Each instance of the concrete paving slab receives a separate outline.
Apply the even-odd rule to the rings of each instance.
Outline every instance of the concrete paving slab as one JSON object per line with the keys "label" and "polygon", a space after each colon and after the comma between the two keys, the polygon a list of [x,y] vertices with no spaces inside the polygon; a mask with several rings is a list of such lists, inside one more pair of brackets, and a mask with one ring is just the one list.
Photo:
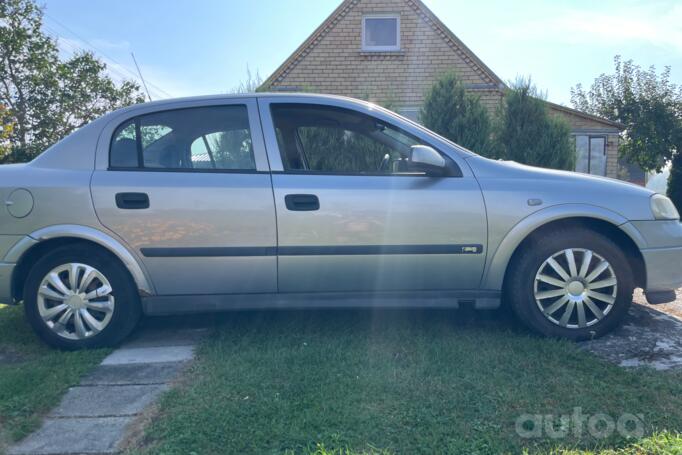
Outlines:
{"label": "concrete paving slab", "polygon": [[682,321],[672,316],[657,310],[653,307],[634,303],[623,325],[604,337],[591,341],[583,342],[578,345],[602,358],[624,367],[631,367],[646,366],[659,370],[682,369]]}
{"label": "concrete paving slab", "polygon": [[194,355],[194,346],[168,346],[164,347],[128,348],[122,348],[115,351],[103,360],[102,365],[144,364],[151,363],[183,362],[191,360]]}
{"label": "concrete paving slab", "polygon": [[172,362],[169,363],[135,364],[113,365],[101,365],[81,381],[80,385],[86,386],[103,385],[139,385],[162,384],[171,382],[187,364],[186,362]]}
{"label": "concrete paving slab", "polygon": [[172,346],[185,346],[197,344],[208,332],[207,328],[176,329],[170,327],[166,328],[144,328],[133,334],[131,338],[121,347],[123,348],[161,347]]}
{"label": "concrete paving slab", "polygon": [[165,385],[124,385],[120,386],[81,386],[70,388],[57,408],[51,413],[51,417],[96,417],[129,416],[141,413],[146,406],[150,404],[164,391],[169,387]]}
{"label": "concrete paving slab", "polygon": [[129,417],[109,417],[103,418],[53,419],[47,419],[39,430],[26,438],[8,451],[8,455],[24,455],[91,454],[112,454],[118,452],[117,445],[124,435],[126,425],[133,419]]}

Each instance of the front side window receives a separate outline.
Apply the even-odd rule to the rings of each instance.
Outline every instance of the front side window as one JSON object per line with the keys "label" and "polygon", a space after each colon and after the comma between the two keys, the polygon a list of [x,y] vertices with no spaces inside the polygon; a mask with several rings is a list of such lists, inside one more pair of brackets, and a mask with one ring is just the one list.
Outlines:
{"label": "front side window", "polygon": [[606,138],[601,136],[575,135],[576,157],[576,171],[579,172],[605,176],[606,174]]}
{"label": "front side window", "polygon": [[233,106],[216,106],[173,110],[144,115],[128,121],[118,127],[113,136],[110,152],[110,168],[140,168],[160,170],[256,170],[246,106],[236,105]]}
{"label": "front side window", "polygon": [[365,175],[388,174],[412,174],[421,172],[412,168],[409,159],[413,145],[426,145],[402,130],[370,116],[350,110],[322,105],[290,104],[273,104],[271,109],[279,147],[285,171]]}
{"label": "front side window", "polygon": [[363,17],[362,34],[362,49],[366,51],[396,51],[400,50],[400,18],[397,14],[395,15],[367,16]]}

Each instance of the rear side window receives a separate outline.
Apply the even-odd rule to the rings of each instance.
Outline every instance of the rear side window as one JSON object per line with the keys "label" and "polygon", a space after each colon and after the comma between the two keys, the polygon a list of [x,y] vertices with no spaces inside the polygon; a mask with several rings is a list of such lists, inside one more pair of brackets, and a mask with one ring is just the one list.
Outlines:
{"label": "rear side window", "polygon": [[110,150],[110,168],[121,169],[182,170],[256,170],[246,105],[230,105],[183,109],[161,112],[140,116],[121,124],[114,133]]}

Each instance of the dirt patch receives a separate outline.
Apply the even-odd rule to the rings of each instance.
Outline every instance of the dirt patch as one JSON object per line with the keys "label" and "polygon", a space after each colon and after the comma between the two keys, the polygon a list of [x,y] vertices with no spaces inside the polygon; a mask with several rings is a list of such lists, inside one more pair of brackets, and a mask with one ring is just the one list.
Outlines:
{"label": "dirt patch", "polygon": [[30,360],[28,356],[16,350],[9,347],[0,347],[0,365],[4,365],[19,364]]}

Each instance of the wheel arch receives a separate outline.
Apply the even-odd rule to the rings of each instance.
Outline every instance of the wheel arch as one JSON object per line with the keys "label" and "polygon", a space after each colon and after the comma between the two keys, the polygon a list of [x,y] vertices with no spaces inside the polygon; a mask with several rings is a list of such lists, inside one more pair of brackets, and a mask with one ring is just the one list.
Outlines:
{"label": "wheel arch", "polygon": [[138,292],[142,295],[154,295],[152,284],[142,266],[135,257],[122,243],[111,236],[94,228],[77,225],[60,225],[52,226],[38,230],[26,237],[11,249],[6,255],[5,260],[16,264],[12,277],[12,295],[16,302],[22,300],[23,286],[32,264],[46,253],[57,247],[72,244],[84,244],[101,249],[115,256],[129,272],[136,285]]}
{"label": "wheel arch", "polygon": [[631,268],[635,277],[635,285],[644,286],[646,282],[646,271],[643,257],[640,251],[646,244],[640,233],[621,215],[607,209],[595,206],[566,204],[566,205],[550,207],[535,213],[525,218],[515,225],[506,235],[489,260],[482,282],[482,289],[503,289],[508,267],[512,262],[515,255],[522,251],[526,244],[534,238],[558,227],[572,226],[586,228],[602,234],[614,241],[625,251]]}

